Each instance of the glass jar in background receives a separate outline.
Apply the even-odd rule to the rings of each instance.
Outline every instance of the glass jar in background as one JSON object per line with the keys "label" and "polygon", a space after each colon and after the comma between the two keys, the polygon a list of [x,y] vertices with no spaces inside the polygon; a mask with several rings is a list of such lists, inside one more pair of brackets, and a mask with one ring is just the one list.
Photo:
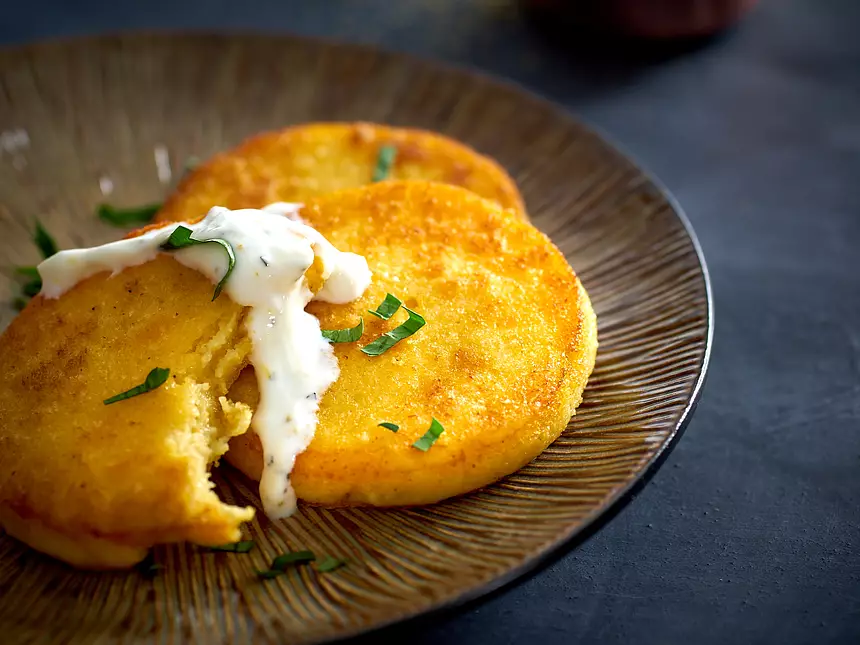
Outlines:
{"label": "glass jar in background", "polygon": [[755,4],[758,0],[521,0],[527,11],[540,20],[557,21],[595,31],[610,32],[618,35],[649,39],[685,39],[711,36],[733,25]]}

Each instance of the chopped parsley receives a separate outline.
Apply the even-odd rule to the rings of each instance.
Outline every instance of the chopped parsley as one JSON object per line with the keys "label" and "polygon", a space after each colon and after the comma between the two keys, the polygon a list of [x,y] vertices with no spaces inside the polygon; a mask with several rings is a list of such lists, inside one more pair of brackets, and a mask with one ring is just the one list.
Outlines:
{"label": "chopped parsley", "polygon": [[272,579],[284,574],[289,566],[293,565],[306,564],[315,560],[316,556],[312,551],[306,550],[291,552],[276,557],[272,562],[270,569],[256,572],[261,579]]}
{"label": "chopped parsley", "polygon": [[399,426],[393,423],[389,422],[382,422],[377,425],[380,427],[382,427],[396,433],[399,429]]}
{"label": "chopped parsley", "polygon": [[137,565],[140,573],[149,578],[157,576],[158,572],[165,568],[163,564],[155,562],[153,555],[149,553],[146,558]]}
{"label": "chopped parsley", "polygon": [[376,166],[373,173],[372,182],[378,182],[388,178],[390,171],[395,159],[397,151],[396,147],[391,145],[381,146],[379,150]]}
{"label": "chopped parsley", "polygon": [[211,546],[205,547],[208,551],[217,552],[248,553],[253,549],[255,543],[251,540],[246,541],[241,541],[233,543],[215,546]]}
{"label": "chopped parsley", "polygon": [[128,226],[149,223],[163,204],[157,203],[137,207],[125,208],[120,208],[105,204],[100,205],[97,210],[97,214],[100,219],[115,226]]}
{"label": "chopped parsley", "polygon": [[403,309],[408,312],[409,318],[403,323],[397,327],[379,337],[367,345],[361,348],[362,352],[370,356],[379,356],[392,347],[400,341],[414,334],[427,323],[425,319],[419,314],[404,306]]}
{"label": "chopped parsley", "polygon": [[37,219],[34,237],[34,241],[45,259],[49,258],[58,252],[58,248],[53,238]]}
{"label": "chopped parsley", "polygon": [[290,552],[276,557],[273,561],[271,567],[273,569],[283,570],[288,566],[295,564],[304,564],[314,561],[316,558],[315,554],[309,550],[301,550],[303,551]]}
{"label": "chopped parsley", "polygon": [[[26,306],[28,299],[34,297],[41,291],[42,285],[42,281],[38,269],[34,266],[24,266],[16,268],[16,273],[28,280],[22,286],[21,290],[23,297],[16,298],[13,303],[16,309],[21,310]],[[39,221],[37,219],[33,239],[34,243],[39,249],[44,259],[51,257],[59,251],[56,242]]]}
{"label": "chopped parsley", "polygon": [[436,441],[444,431],[444,427],[434,418],[433,418],[430,426],[426,433],[414,443],[412,444],[414,448],[426,452]]}
{"label": "chopped parsley", "polygon": [[378,306],[376,310],[368,310],[369,313],[383,320],[387,320],[395,313],[396,313],[402,304],[401,300],[392,294],[388,293],[382,303]]}
{"label": "chopped parsley", "polygon": [[341,343],[354,342],[360,339],[364,330],[364,322],[360,319],[359,323],[354,327],[345,329],[329,330],[321,330],[323,337],[331,343]]}
{"label": "chopped parsley", "polygon": [[37,267],[33,266],[22,266],[15,269],[18,274],[31,279],[39,279],[40,277]]}
{"label": "chopped parsley", "polygon": [[224,275],[215,288],[212,300],[214,301],[220,294],[226,282],[234,268],[236,259],[232,245],[225,240],[219,238],[215,238],[204,240],[199,240],[191,238],[192,230],[180,224],[171,234],[167,241],[161,245],[161,250],[168,251],[176,250],[196,245],[211,244],[217,244],[225,250],[228,260],[228,267]]}
{"label": "chopped parsley", "polygon": [[328,556],[318,564],[316,568],[319,572],[324,573],[333,571],[345,565],[346,564],[346,560]]}
{"label": "chopped parsley", "polygon": [[36,278],[25,283],[22,288],[22,293],[27,297],[31,298],[35,296],[40,292],[42,287],[42,283],[41,278]]}
{"label": "chopped parsley", "polygon": [[262,579],[272,579],[284,575],[285,571],[281,570],[271,569],[266,570],[258,570],[257,575]]}
{"label": "chopped parsley", "polygon": [[143,383],[126,391],[113,396],[102,402],[107,405],[131,398],[138,395],[143,394],[158,388],[166,382],[170,373],[169,369],[157,367],[150,371]]}

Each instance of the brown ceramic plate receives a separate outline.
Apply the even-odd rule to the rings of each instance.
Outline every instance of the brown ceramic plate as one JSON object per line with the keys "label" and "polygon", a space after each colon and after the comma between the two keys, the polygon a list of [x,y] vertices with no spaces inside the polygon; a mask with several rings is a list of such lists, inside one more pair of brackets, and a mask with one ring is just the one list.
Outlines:
{"label": "brown ceramic plate", "polygon": [[[0,632],[15,641],[127,643],[150,642],[258,643],[322,641],[358,633],[482,595],[536,567],[563,546],[580,541],[624,502],[651,474],[684,429],[702,384],[711,340],[710,290],[700,250],[684,217],[659,186],[602,139],[551,104],[516,89],[476,75],[365,48],[280,37],[183,35],[109,37],[30,46],[0,51],[0,251],[3,265],[33,264],[38,259],[29,237],[37,215],[64,247],[103,243],[119,234],[94,216],[94,206],[106,199],[123,205],[160,201],[171,181],[155,160],[167,150],[175,172],[190,155],[205,157],[255,132],[310,120],[368,120],[433,129],[457,138],[500,161],[518,181],[533,220],[564,251],[590,293],[599,318],[600,346],[595,370],[578,414],[561,437],[528,467],[486,489],[433,506],[398,510],[304,508],[290,521],[271,523],[261,516],[247,530],[258,546],[250,555],[214,554],[186,545],[156,549],[157,573],[81,573],[33,552],[6,536],[0,537]],[[280,551],[298,547],[345,556],[349,565],[323,577],[301,567],[276,580],[260,583],[253,574]],[[231,501],[257,503],[253,484],[227,468],[215,476],[221,494]],[[13,300],[15,283],[6,273],[0,279],[0,302]],[[15,314],[4,307],[3,324]]]}

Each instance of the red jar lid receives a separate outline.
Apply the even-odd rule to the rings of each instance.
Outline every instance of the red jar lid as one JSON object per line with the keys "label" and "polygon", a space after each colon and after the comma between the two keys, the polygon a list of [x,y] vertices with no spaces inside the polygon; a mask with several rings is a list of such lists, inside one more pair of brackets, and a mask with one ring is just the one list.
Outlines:
{"label": "red jar lid", "polygon": [[633,36],[660,39],[697,37],[710,35],[734,25],[758,0],[523,0],[524,6],[544,16],[562,20],[572,24]]}

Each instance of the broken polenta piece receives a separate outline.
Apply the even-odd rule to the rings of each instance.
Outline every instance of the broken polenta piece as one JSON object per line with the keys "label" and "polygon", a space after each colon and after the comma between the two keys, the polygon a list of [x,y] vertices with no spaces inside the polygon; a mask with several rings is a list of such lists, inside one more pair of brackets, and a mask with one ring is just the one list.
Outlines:
{"label": "broken polenta piece", "polygon": [[[212,545],[238,540],[240,523],[252,519],[253,509],[224,505],[213,491],[206,469],[226,451],[228,439],[247,430],[252,412],[245,405],[230,403],[224,396],[246,362],[252,346],[244,327],[245,309],[225,297],[212,301],[212,284],[206,277],[163,254],[148,263],[132,267],[113,277],[104,272],[85,279],[55,300],[37,296],[0,337],[0,523],[7,532],[37,549],[83,568],[122,568],[140,561],[153,544],[183,540]],[[153,367],[170,369],[166,381],[147,391],[110,404],[104,401],[143,383]]]}

